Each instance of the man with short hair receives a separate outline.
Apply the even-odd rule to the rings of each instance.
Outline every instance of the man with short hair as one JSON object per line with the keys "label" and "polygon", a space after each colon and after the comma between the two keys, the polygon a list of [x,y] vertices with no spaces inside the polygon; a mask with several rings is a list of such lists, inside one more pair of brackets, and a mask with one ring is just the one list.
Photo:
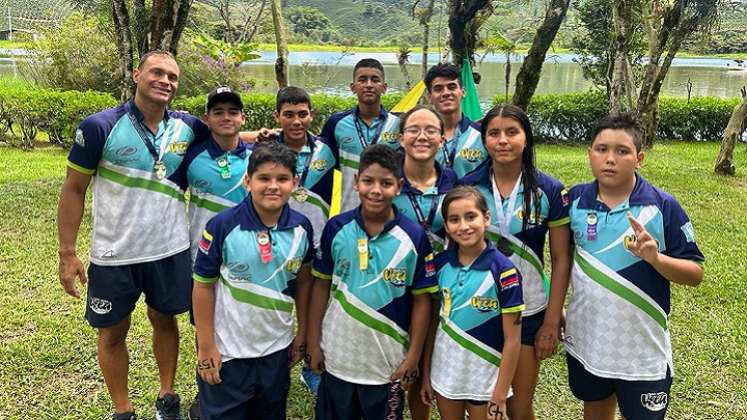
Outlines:
{"label": "man with short hair", "polygon": [[[148,317],[153,327],[153,350],[159,370],[160,387],[156,403],[156,419],[181,419],[179,398],[173,389],[178,353],[178,328],[174,315],[188,311],[191,305],[191,272],[187,216],[184,201],[184,189],[173,180],[190,142],[207,138],[208,128],[197,119],[187,114],[168,110],[167,106],[178,88],[180,71],[174,57],[166,51],[153,51],[142,56],[139,66],[132,74],[137,90],[132,100],[88,117],[81,123],[68,158],[67,175],[62,187],[58,212],[59,255],[59,276],[65,291],[75,297],[81,297],[75,281],[87,284],[86,320],[98,331],[98,351],[99,363],[115,409],[114,420],[135,420],[134,408],[128,396],[128,351],[125,340],[130,326],[130,316],[141,293],[145,294]],[[85,194],[93,179],[93,230],[88,274],[76,253],[76,239],[85,207]]]}
{"label": "man with short hair", "polygon": [[459,67],[449,63],[440,63],[430,68],[424,79],[428,100],[444,118],[444,140],[441,151],[436,156],[437,161],[442,165],[450,168],[461,178],[481,164],[488,156],[481,140],[479,126],[462,113],[461,104],[465,94],[460,77]]}

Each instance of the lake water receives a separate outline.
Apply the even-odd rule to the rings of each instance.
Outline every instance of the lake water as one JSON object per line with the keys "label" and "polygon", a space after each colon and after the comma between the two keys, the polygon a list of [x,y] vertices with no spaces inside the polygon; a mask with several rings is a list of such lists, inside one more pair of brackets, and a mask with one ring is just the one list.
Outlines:
{"label": "lake water", "polygon": [[[313,92],[323,92],[339,94],[350,94],[348,86],[352,78],[352,70],[355,63],[362,58],[370,57],[380,60],[384,65],[390,92],[402,91],[406,88],[404,78],[397,63],[395,53],[359,53],[343,54],[339,52],[290,52],[290,84],[304,87]],[[739,95],[739,88],[747,83],[747,68],[739,66],[734,60],[711,58],[679,58],[674,61],[662,88],[663,95],[686,96],[688,79],[693,83],[692,96],[702,96],[735,97]],[[584,79],[581,68],[574,60],[576,56],[572,54],[548,54],[536,93],[565,93],[589,90],[591,84]],[[477,88],[482,102],[489,102],[494,95],[505,92],[506,60],[504,54],[487,55],[477,69],[483,78]],[[244,68],[248,75],[258,81],[257,90],[273,92],[275,88],[273,63],[276,57],[275,52],[264,52],[260,59],[245,63]],[[412,53],[407,69],[414,84],[420,79],[420,53]],[[17,71],[12,60],[4,59],[0,64],[0,74],[14,75]],[[522,56],[511,56],[512,80],[520,68]],[[437,63],[438,54],[429,54],[429,63]],[[513,91],[513,82],[508,92]]]}

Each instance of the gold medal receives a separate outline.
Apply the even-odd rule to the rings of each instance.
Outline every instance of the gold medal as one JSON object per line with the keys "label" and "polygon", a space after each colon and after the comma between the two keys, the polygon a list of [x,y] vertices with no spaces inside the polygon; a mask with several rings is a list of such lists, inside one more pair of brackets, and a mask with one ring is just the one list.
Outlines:
{"label": "gold medal", "polygon": [[367,238],[360,238],[357,245],[358,249],[359,257],[359,268],[363,271],[367,270],[368,266],[369,253],[368,252],[368,242]]}
{"label": "gold medal", "polygon": [[166,174],[166,165],[161,161],[159,161],[154,164],[154,171],[157,178],[157,179],[161,180],[165,178]]}

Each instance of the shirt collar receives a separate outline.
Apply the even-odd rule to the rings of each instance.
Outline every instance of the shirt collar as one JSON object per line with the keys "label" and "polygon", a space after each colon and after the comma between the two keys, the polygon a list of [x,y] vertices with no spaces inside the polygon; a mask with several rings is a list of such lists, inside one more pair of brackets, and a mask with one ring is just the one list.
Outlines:
{"label": "shirt collar", "polygon": [[[373,121],[375,125],[377,120],[381,120],[381,122],[385,122],[388,117],[389,112],[385,109],[383,105],[380,106],[380,111],[377,119]],[[360,116],[359,110],[360,109],[356,106],[353,110],[354,117],[360,120],[365,123]]]}
{"label": "shirt collar", "polygon": [[462,114],[462,117],[458,124],[459,130],[462,134],[466,132],[473,123],[466,115]]}
{"label": "shirt collar", "polygon": [[[382,231],[378,236],[380,236],[392,229],[395,226],[400,224],[401,220],[401,213],[396,206],[392,205],[394,213],[394,217],[391,221],[386,222]],[[363,231],[367,232],[365,228],[365,224],[363,220],[361,210],[360,204],[354,211],[354,218]]]}
{"label": "shirt collar", "polygon": [[[209,154],[212,159],[217,159],[226,154],[226,151],[223,150],[211,134],[209,138],[207,146],[207,150]],[[238,145],[235,149],[229,152],[238,156],[243,159],[246,155],[247,149],[247,145],[243,141],[239,139]]]}
{"label": "shirt collar", "polygon": [[[630,206],[641,206],[657,204],[657,196],[653,187],[648,181],[636,172],[636,182],[634,188],[627,201]],[[598,201],[599,191],[599,185],[597,180],[594,180],[582,194],[580,198],[578,207],[585,209],[599,209],[600,206],[606,208],[603,203]]]}
{"label": "shirt collar", "polygon": [[[311,133],[307,131],[307,140],[305,145],[301,152],[302,154],[305,150],[307,147],[309,151],[313,151],[314,146],[315,144],[316,136],[312,135]],[[278,135],[277,139],[278,143],[285,144],[283,133],[282,132]]]}
{"label": "shirt collar", "polygon": [[[240,225],[242,230],[250,231],[267,230],[268,228],[261,220],[254,207],[251,194],[250,192],[239,206]],[[290,206],[286,203],[282,210],[276,226],[277,231],[295,227],[297,223],[294,224],[290,214]]]}
{"label": "shirt collar", "polygon": [[[486,240],[487,246],[471,265],[470,268],[476,270],[485,271],[490,270],[494,257],[494,252],[499,252],[491,242]],[[458,255],[458,247],[454,247],[447,250],[448,260],[451,265],[458,268],[464,267],[459,260]]]}
{"label": "shirt collar", "polygon": [[[138,122],[143,122],[144,116],[140,110],[136,106],[134,101],[134,97],[127,102],[127,107],[128,111],[132,112],[136,118]],[[167,122],[170,117],[168,108],[164,109],[163,122]]]}
{"label": "shirt collar", "polygon": [[[452,188],[456,180],[456,176],[452,171],[444,169],[438,161],[434,161],[437,174],[436,186],[438,194],[445,194]],[[404,182],[401,192],[407,194],[405,193],[423,194],[423,192],[412,186],[403,171],[402,175]]]}

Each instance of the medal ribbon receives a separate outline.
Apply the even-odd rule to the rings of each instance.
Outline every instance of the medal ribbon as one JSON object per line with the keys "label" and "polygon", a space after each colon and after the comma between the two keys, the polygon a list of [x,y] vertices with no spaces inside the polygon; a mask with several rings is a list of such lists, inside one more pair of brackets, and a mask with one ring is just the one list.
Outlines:
{"label": "medal ribbon", "polygon": [[154,144],[155,140],[151,141],[149,137],[145,132],[143,126],[136,116],[133,109],[134,105],[131,101],[128,104],[128,116],[132,124],[149,152],[152,156],[155,163],[160,163],[171,141],[171,138],[167,138],[166,140],[162,140],[159,151],[156,151]]}
{"label": "medal ribbon", "polygon": [[423,226],[426,231],[430,231],[435,218],[439,196],[436,194],[432,197],[431,202],[428,218],[426,219],[420,206],[418,201],[417,196],[414,192],[407,192],[406,194],[414,210],[418,223]]}
{"label": "medal ribbon", "polygon": [[[356,106],[354,113],[354,123],[359,137],[359,141],[363,150],[369,145],[361,127],[360,120],[359,111]],[[380,114],[377,118],[380,122],[373,137],[370,142],[370,144],[376,144],[387,120],[386,116],[382,117]]]}
{"label": "medal ribbon", "polygon": [[516,200],[521,180],[521,172],[511,193],[508,198],[508,204],[506,209],[503,208],[503,200],[501,199],[500,192],[496,183],[494,174],[491,173],[491,177],[493,192],[493,196],[495,203],[497,218],[500,223],[499,228],[501,235],[505,237],[510,234],[510,223],[513,216]]}

